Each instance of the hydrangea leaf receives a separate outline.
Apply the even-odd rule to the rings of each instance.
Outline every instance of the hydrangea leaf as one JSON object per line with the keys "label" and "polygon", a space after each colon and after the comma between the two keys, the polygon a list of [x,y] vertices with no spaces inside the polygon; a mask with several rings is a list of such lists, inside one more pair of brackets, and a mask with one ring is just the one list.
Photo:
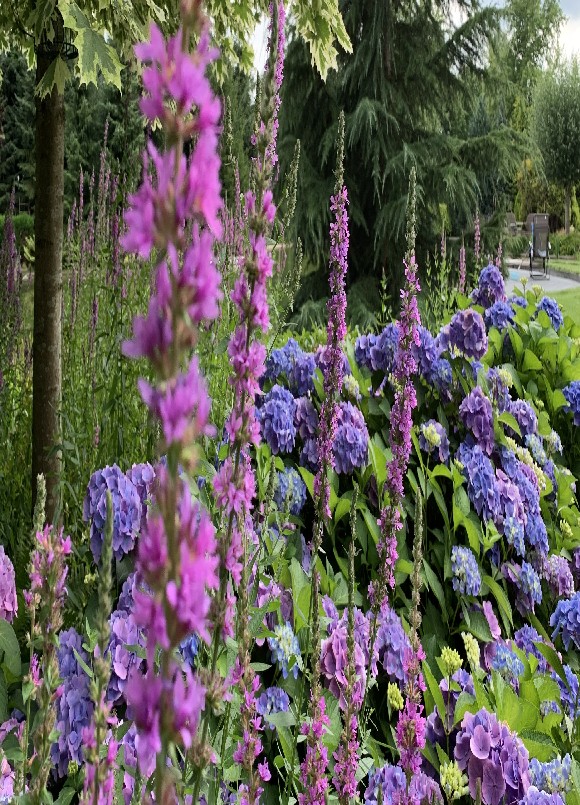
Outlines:
{"label": "hydrangea leaf", "polygon": [[6,620],[0,620],[0,649],[3,653],[3,662],[6,666],[9,672],[17,679],[21,673],[21,661],[20,650],[17,637],[13,628]]}
{"label": "hydrangea leaf", "polygon": [[526,348],[524,352],[524,355],[522,367],[523,371],[541,371],[543,367],[542,362],[538,358],[531,350]]}
{"label": "hydrangea leaf", "polygon": [[512,608],[505,592],[501,586],[492,578],[486,575],[482,580],[489,588],[496,601],[503,618],[506,631],[508,631],[506,620],[513,626],[513,617]]}
{"label": "hydrangea leaf", "polygon": [[443,718],[446,711],[445,705],[442,692],[428,664],[424,660],[422,667],[424,675],[433,704],[437,707],[440,717]]}
{"label": "hydrangea leaf", "polygon": [[93,29],[87,17],[73,0],[61,0],[59,7],[63,16],[65,26],[75,32],[74,43],[79,52],[78,63],[79,76],[81,84],[97,84],[99,70],[107,83],[111,83],[120,90],[122,65],[115,49],[105,41],[104,34]]}

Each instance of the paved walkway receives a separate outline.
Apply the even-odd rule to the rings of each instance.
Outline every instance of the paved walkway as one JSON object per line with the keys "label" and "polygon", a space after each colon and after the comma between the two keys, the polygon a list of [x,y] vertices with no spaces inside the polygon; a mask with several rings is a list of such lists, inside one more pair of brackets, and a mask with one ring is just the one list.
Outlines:
{"label": "paved walkway", "polygon": [[538,278],[530,279],[529,270],[521,270],[509,267],[509,277],[506,281],[506,293],[511,294],[516,286],[522,289],[521,279],[526,277],[528,289],[533,284],[540,285],[548,295],[553,293],[567,290],[580,288],[580,284],[577,280],[551,274],[549,278]]}

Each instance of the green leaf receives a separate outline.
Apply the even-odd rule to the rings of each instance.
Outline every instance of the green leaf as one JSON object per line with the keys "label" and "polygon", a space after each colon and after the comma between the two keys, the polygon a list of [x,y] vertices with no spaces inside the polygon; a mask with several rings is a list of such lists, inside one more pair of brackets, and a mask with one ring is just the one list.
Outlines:
{"label": "green leaf", "polygon": [[424,674],[427,685],[432,698],[441,718],[444,719],[446,711],[442,692],[429,666],[425,660],[422,664]]}
{"label": "green leaf", "polygon": [[511,605],[503,588],[492,578],[487,575],[483,577],[483,582],[488,586],[494,597],[500,610],[500,612],[509,622],[513,627],[513,617]]}
{"label": "green leaf", "polygon": [[497,417],[497,421],[502,423],[510,427],[517,435],[521,437],[521,432],[520,427],[516,419],[513,415],[508,412],[504,412]]}
{"label": "green leaf", "polygon": [[534,644],[542,656],[546,659],[548,663],[562,680],[568,688],[567,678],[562,663],[555,650],[551,647],[540,641],[534,641]]}
{"label": "green leaf", "polygon": [[20,677],[21,673],[21,663],[20,650],[17,638],[13,628],[6,620],[0,620],[0,649],[3,653],[3,661],[11,674],[15,677]]}
{"label": "green leaf", "polygon": [[83,12],[73,0],[59,0],[59,7],[63,16],[65,26],[75,32],[74,43],[79,52],[78,63],[81,84],[97,84],[99,71],[101,72],[105,81],[112,84],[121,90],[121,77],[122,65],[114,48],[106,42],[103,33],[94,30]]}
{"label": "green leaf", "polygon": [[66,82],[71,76],[67,63],[58,55],[49,66],[43,77],[36,88],[36,93],[42,98],[50,94],[53,88],[56,87],[58,93],[62,95],[64,92]]}
{"label": "green leaf", "polygon": [[464,691],[459,694],[455,707],[453,723],[456,725],[462,720],[465,713],[468,712],[475,712],[477,709],[477,701],[474,696]]}
{"label": "green leaf", "polygon": [[477,639],[483,642],[490,642],[493,640],[487,620],[482,612],[478,611],[474,611],[470,613],[470,621],[468,629]]}
{"label": "green leaf", "polygon": [[57,800],[55,801],[55,805],[69,805],[77,793],[74,788],[66,787],[60,792]]}
{"label": "green leaf", "polygon": [[552,738],[544,733],[533,729],[525,729],[520,732],[520,736],[529,753],[531,758],[533,757],[542,762],[547,762],[557,754],[558,749]]}
{"label": "green leaf", "polygon": [[423,566],[428,586],[434,593],[441,608],[442,613],[447,621],[447,616],[445,596],[443,588],[438,578],[426,560],[427,559],[423,559]]}
{"label": "green leaf", "polygon": [[543,364],[531,350],[525,348],[522,367],[523,371],[539,371],[543,369]]}
{"label": "green leaf", "polygon": [[289,727],[293,726],[297,722],[294,715],[290,710],[285,712],[281,712],[269,714],[267,717],[267,723],[273,723],[277,728],[282,727]]}

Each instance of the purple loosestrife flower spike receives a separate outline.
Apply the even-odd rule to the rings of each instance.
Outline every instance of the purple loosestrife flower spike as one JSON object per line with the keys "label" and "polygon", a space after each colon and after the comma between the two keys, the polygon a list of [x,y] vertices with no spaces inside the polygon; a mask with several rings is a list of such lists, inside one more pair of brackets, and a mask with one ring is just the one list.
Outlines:
{"label": "purple loosestrife flower spike", "polygon": [[[133,591],[135,623],[147,634],[147,671],[134,664],[124,690],[137,730],[136,749],[141,773],[150,776],[155,769],[155,801],[174,801],[178,796],[175,777],[168,771],[168,757],[176,746],[187,753],[199,770],[209,762],[212,752],[196,737],[201,714],[206,707],[206,687],[194,672],[175,660],[180,643],[193,634],[209,643],[211,591],[218,587],[215,530],[208,514],[192,497],[188,485],[179,477],[180,466],[192,473],[197,461],[196,440],[213,431],[209,424],[210,401],[196,357],[190,357],[197,340],[197,327],[217,317],[220,277],[213,263],[214,236],[221,235],[218,141],[219,101],[213,94],[206,71],[216,54],[210,49],[207,22],[198,3],[192,10],[183,5],[183,27],[166,42],[157,26],[151,24],[149,41],[137,46],[136,54],[145,65],[142,78],[147,92],[140,106],[151,123],[158,117],[166,133],[167,151],[158,151],[149,142],[148,151],[153,173],[146,172],[142,185],[132,197],[125,218],[128,230],[121,243],[125,249],[147,258],[155,247],[158,251],[155,287],[146,318],[135,318],[132,340],[124,343],[124,353],[131,357],[149,357],[156,378],[152,384],[140,381],[141,396],[160,425],[167,461],[155,468],[154,508],[149,511],[139,542],[136,568],[140,582]],[[192,27],[200,34],[195,54],[188,52]],[[193,141],[186,157],[184,143]],[[191,221],[191,230],[185,238],[185,228]]]}
{"label": "purple loosestrife flower spike", "polygon": [[459,254],[459,280],[458,287],[459,293],[464,294],[466,287],[466,250],[463,242]]}
{"label": "purple loosestrife flower spike", "polygon": [[476,213],[474,227],[474,252],[476,268],[477,266],[478,268],[481,254],[481,235],[479,213],[477,210]]}

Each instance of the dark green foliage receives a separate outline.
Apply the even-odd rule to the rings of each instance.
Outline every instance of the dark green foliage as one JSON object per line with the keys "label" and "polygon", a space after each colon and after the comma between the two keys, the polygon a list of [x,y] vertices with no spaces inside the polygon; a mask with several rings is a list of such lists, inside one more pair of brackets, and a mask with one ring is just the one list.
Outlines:
{"label": "dark green foliage", "polygon": [[27,67],[25,58],[19,52],[0,53],[0,211],[5,211],[8,206],[10,194],[14,185],[16,192],[16,211],[23,209],[28,210],[32,207],[34,194],[34,122],[35,118],[34,97],[34,75]]}
{"label": "dark green foliage", "polygon": [[345,181],[349,191],[351,227],[350,276],[377,275],[384,266],[395,285],[404,249],[404,225],[409,171],[414,164],[417,168],[418,242],[419,262],[440,231],[439,205],[446,202],[452,220],[464,229],[477,205],[481,186],[488,177],[514,167],[513,137],[497,115],[482,127],[469,131],[474,98],[482,89],[474,78],[483,74],[481,55],[496,19],[494,11],[469,0],[460,4],[469,17],[457,30],[450,29],[450,9],[446,2],[362,2],[342,3],[343,16],[354,47],[353,57],[342,57],[338,73],[333,73],[325,85],[312,70],[305,47],[295,38],[289,46],[281,118],[281,150],[283,166],[287,165],[296,136],[303,140],[298,212],[298,224],[308,258],[320,267],[325,260],[329,215],[327,202],[333,183],[331,158],[339,109],[344,109],[346,117],[346,152]]}
{"label": "dark green foliage", "polygon": [[[27,213],[14,214],[13,223],[17,245],[21,250],[27,238],[33,235],[34,231],[34,220],[33,216]],[[0,215],[0,245],[1,247],[3,234],[5,217],[4,215]]]}

